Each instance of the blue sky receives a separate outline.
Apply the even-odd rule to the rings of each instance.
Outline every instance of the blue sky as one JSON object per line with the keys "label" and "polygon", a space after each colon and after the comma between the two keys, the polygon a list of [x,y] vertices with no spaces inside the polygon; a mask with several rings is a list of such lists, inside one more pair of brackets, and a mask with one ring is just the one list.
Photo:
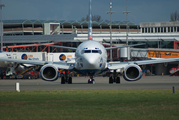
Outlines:
{"label": "blue sky", "polygon": [[[82,17],[86,17],[88,13],[89,5],[89,0],[2,0],[2,4],[6,5],[3,9],[3,20],[17,20],[21,19],[38,20],[81,20]],[[140,23],[147,22],[163,22],[170,21],[170,14],[173,12],[178,11],[179,14],[179,0],[128,0],[128,11],[129,11],[133,12],[128,16],[129,21],[131,21],[135,24],[139,25]],[[101,16],[103,20],[110,20],[110,16],[105,12],[109,11],[109,6],[110,0],[92,0],[92,11],[93,15],[99,15]],[[112,0],[113,4],[113,8],[112,10],[116,12],[116,13],[112,15],[112,20],[115,21],[125,21],[126,19],[126,15],[122,13],[124,12],[122,11],[126,11],[126,0]]]}

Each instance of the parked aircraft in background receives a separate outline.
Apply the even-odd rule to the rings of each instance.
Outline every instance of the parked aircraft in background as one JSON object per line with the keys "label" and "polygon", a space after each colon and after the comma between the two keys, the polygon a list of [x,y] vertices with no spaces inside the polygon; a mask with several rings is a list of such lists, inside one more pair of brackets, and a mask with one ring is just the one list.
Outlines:
{"label": "parked aircraft in background", "polygon": [[[5,71],[7,68],[8,67],[12,66],[14,63],[13,62],[1,61],[0,62],[0,76],[2,80],[4,73],[5,75]],[[0,51],[0,58],[5,58],[10,59],[11,57],[11,53],[9,52],[4,52]]]}
{"label": "parked aircraft in background", "polygon": [[[64,62],[60,62],[42,61],[35,61],[18,59],[14,59],[0,58],[0,61],[5,61],[21,63],[26,64],[42,65],[40,72],[41,78],[46,81],[54,81],[58,79],[59,75],[59,71],[60,69],[64,69],[66,71],[74,71],[90,77],[90,78],[87,83],[95,83],[95,81],[93,77],[98,74],[108,71],[113,70],[112,76],[109,77],[109,83],[114,83],[112,82],[120,83],[120,77],[117,76],[117,70],[119,69],[123,69],[123,76],[126,81],[134,81],[139,80],[142,76],[142,71],[139,65],[153,64],[157,63],[174,62],[179,61],[179,58],[164,59],[156,60],[133,61],[127,62],[114,62],[116,63],[111,62],[107,62],[107,52],[106,50],[119,48],[126,47],[137,46],[135,45],[127,45],[115,47],[111,47],[105,48],[102,44],[98,42],[93,40],[92,35],[92,20],[91,15],[92,17],[91,8],[91,0],[90,1],[89,17],[88,36],[88,41],[86,41],[82,43],[76,48],[73,47],[57,46],[63,48],[76,50],[75,54],[76,60],[73,62],[68,63]],[[67,82],[70,84],[72,83],[72,77],[67,74],[61,78],[61,83],[63,84]],[[136,44],[139,45],[143,45],[141,44]]]}

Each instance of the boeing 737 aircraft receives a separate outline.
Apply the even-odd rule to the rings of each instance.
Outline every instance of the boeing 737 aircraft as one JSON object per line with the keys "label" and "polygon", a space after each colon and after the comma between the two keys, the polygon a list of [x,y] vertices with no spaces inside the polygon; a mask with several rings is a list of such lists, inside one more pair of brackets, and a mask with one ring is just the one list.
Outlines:
{"label": "boeing 737 aircraft", "polygon": [[[56,62],[42,61],[32,61],[28,60],[12,59],[0,58],[1,61],[5,61],[21,63],[28,64],[40,65],[42,66],[40,72],[41,78],[46,81],[54,81],[58,79],[59,75],[59,71],[60,69],[69,70],[70,72],[75,71],[82,74],[90,77],[90,78],[87,83],[95,83],[95,80],[92,78],[96,75],[105,72],[105,71],[114,70],[113,74],[109,78],[109,83],[114,83],[112,82],[120,83],[120,79],[117,75],[116,69],[123,69],[123,76],[126,81],[134,81],[139,80],[142,76],[142,71],[139,65],[142,65],[159,63],[174,62],[179,61],[179,58],[164,59],[156,60],[133,61],[127,62],[117,62],[113,63],[107,62],[107,51],[105,50],[112,49],[134,46],[136,45],[127,45],[115,47],[111,47],[105,48],[102,44],[98,42],[93,40],[92,35],[92,20],[91,15],[92,17],[91,8],[91,0],[90,1],[89,17],[88,36],[88,40],[82,43],[76,48],[72,47],[58,46],[59,47],[63,48],[76,50],[75,55],[76,59],[75,62],[71,63]],[[70,84],[72,83],[72,77],[66,75],[61,78],[61,83],[64,84],[67,82]]]}

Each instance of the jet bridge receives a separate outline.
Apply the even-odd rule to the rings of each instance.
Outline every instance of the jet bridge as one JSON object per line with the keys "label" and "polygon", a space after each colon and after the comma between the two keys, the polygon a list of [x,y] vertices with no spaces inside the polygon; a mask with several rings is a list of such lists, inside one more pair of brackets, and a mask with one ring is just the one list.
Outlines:
{"label": "jet bridge", "polygon": [[141,49],[135,48],[131,48],[130,52],[131,58],[132,59],[141,59],[139,60],[143,59],[141,60],[148,59],[148,49]]}
{"label": "jet bridge", "polygon": [[[151,48],[145,49],[131,48],[130,52],[131,60],[139,60],[154,59],[171,58],[179,58],[179,50],[175,49],[163,49]],[[142,66],[144,70],[145,69],[150,70],[151,74],[160,75],[164,75],[169,74],[169,70],[174,67],[177,67],[179,63],[177,62],[174,62],[170,63],[166,63],[154,64]]]}

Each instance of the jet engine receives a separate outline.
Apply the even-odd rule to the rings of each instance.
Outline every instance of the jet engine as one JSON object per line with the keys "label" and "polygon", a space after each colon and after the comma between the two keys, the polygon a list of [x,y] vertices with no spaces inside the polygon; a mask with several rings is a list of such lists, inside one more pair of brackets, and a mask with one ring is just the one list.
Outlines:
{"label": "jet engine", "polygon": [[51,64],[46,64],[48,65],[44,65],[41,69],[40,72],[40,76],[43,80],[48,81],[54,81],[58,79],[59,75],[58,68]]}
{"label": "jet engine", "polygon": [[142,71],[140,67],[138,65],[134,64],[130,64],[128,65],[124,68],[123,75],[123,76],[126,81],[135,81],[139,80],[142,76]]}

